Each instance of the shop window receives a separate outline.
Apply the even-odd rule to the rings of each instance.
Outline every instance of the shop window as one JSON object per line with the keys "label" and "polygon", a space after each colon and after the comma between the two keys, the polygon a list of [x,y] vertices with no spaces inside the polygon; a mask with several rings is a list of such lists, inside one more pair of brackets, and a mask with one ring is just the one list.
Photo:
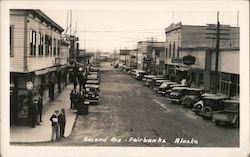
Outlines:
{"label": "shop window", "polygon": [[221,73],[221,80],[224,81],[228,81],[229,83],[230,79],[230,74],[226,73]]}
{"label": "shop window", "polygon": [[39,33],[39,42],[40,40],[39,45],[39,52],[38,52],[40,57],[41,56],[43,55],[43,48],[44,44],[43,46],[44,38],[42,33]]}
{"label": "shop window", "polygon": [[53,54],[55,57],[57,53],[56,50],[57,50],[56,47],[57,42],[55,38],[53,40]]}
{"label": "shop window", "polygon": [[35,56],[36,54],[36,31],[32,30],[31,29],[29,33],[30,37],[29,39],[30,41],[30,54],[31,56]]}
{"label": "shop window", "polygon": [[12,24],[10,27],[10,33],[9,31],[10,35],[10,42],[9,40],[10,44],[9,42],[10,46],[10,53],[11,57],[14,53],[13,50],[14,52],[14,27]]}

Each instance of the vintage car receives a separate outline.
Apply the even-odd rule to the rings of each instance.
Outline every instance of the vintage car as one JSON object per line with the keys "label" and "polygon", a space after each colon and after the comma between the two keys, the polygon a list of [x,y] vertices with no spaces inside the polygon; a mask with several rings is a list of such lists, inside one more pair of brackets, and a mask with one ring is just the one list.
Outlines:
{"label": "vintage car", "polygon": [[189,108],[193,107],[194,104],[200,100],[201,100],[202,97],[201,96],[204,92],[204,90],[197,88],[189,88],[186,90],[186,94],[181,100],[181,104],[185,107],[189,107]]}
{"label": "vintage car", "polygon": [[169,80],[164,79],[162,80],[156,80],[154,85],[153,88],[156,93],[159,89],[159,87],[163,84],[161,83],[168,82],[172,82]]}
{"label": "vintage car", "polygon": [[149,74],[145,71],[141,70],[137,71],[136,72],[135,78],[138,80],[142,80],[144,76],[145,75]]}
{"label": "vintage car", "polygon": [[157,75],[157,77],[153,78],[152,79],[152,83],[151,81],[150,87],[152,87],[153,88],[157,80],[166,80],[166,77],[161,75]]}
{"label": "vintage car", "polygon": [[168,89],[165,91],[165,95],[166,97],[170,97],[170,93],[171,93],[173,88],[178,87],[187,87],[187,85],[179,84],[174,84],[170,85]]}
{"label": "vintage car", "polygon": [[131,72],[132,68],[133,67],[123,66],[122,71],[123,73],[127,74]]}
{"label": "vintage car", "polygon": [[214,97],[218,96],[218,95],[210,93],[205,93],[201,95],[201,99],[193,105],[192,110],[192,111],[196,113],[200,111],[204,106],[203,98],[206,97],[212,97],[216,96]]}
{"label": "vintage car", "polygon": [[158,91],[157,92],[158,94],[165,95],[167,89],[168,90],[170,86],[170,85],[179,84],[176,82],[163,82],[159,87]]}
{"label": "vintage car", "polygon": [[100,93],[99,85],[89,84],[85,84],[85,99],[84,104],[98,104],[99,100],[99,91]]}
{"label": "vintage car", "polygon": [[212,116],[212,119],[215,121],[216,125],[225,124],[230,124],[234,127],[239,127],[239,101],[237,100],[224,100],[223,102],[224,106],[225,107],[221,110],[217,112],[214,112]]}
{"label": "vintage car", "polygon": [[187,89],[190,87],[175,87],[171,90],[173,91],[171,92],[168,100],[169,100],[173,103],[180,103],[183,96],[184,97],[187,93]]}
{"label": "vintage car", "polygon": [[95,67],[90,67],[90,72],[99,72],[99,68]]}
{"label": "vintage car", "polygon": [[98,75],[87,75],[87,80],[97,80],[100,84],[100,80],[98,76]]}
{"label": "vintage car", "polygon": [[202,109],[200,111],[196,111],[196,115],[197,114],[201,116],[205,119],[207,119],[212,120],[212,116],[214,111],[219,111],[223,110],[224,106],[224,105],[223,101],[229,99],[228,97],[222,96],[212,96],[207,97],[204,97],[203,100],[203,105],[204,105]]}
{"label": "vintage car", "polygon": [[144,75],[143,80],[142,78],[143,83],[145,83],[147,79],[151,79],[156,77],[158,76],[152,75]]}
{"label": "vintage car", "polygon": [[86,84],[90,84],[99,85],[100,82],[97,80],[88,80],[87,79]]}

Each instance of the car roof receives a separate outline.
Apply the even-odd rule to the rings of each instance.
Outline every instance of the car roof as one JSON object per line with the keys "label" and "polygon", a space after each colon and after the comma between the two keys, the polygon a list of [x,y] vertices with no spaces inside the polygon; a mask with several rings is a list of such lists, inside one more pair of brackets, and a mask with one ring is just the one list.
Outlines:
{"label": "car roof", "polygon": [[145,78],[153,78],[158,76],[152,75],[144,75]]}
{"label": "car roof", "polygon": [[239,100],[224,100],[224,102],[229,103],[240,103]]}
{"label": "car roof", "polygon": [[177,84],[174,84],[172,85],[169,86],[174,88],[177,87],[184,87],[188,88],[187,85]]}
{"label": "car roof", "polygon": [[87,80],[86,82],[88,83],[89,82],[100,82],[97,80]]}
{"label": "car roof", "polygon": [[171,82],[164,82],[161,84],[179,84],[177,82],[173,82],[169,81]]}
{"label": "car roof", "polygon": [[199,91],[203,91],[203,89],[197,88],[188,88],[187,90]]}
{"label": "car roof", "polygon": [[188,88],[190,87],[175,87],[171,90],[183,90]]}
{"label": "car roof", "polygon": [[217,100],[224,99],[228,99],[228,97],[224,96],[208,96],[210,97],[205,97],[202,99],[206,99]]}
{"label": "car roof", "polygon": [[156,82],[170,82],[170,80],[164,79],[162,80],[156,80]]}
{"label": "car roof", "polygon": [[85,84],[85,87],[90,88],[99,88],[99,86],[97,85],[89,84]]}

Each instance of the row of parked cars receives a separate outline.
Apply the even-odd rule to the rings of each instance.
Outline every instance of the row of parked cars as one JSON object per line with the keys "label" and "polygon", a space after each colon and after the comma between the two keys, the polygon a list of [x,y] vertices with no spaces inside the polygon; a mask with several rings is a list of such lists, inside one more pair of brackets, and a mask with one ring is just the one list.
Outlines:
{"label": "row of parked cars", "polygon": [[202,89],[198,88],[193,88],[189,87],[185,82],[180,84],[176,82],[172,81],[161,75],[150,75],[146,72],[142,70],[134,69],[125,66],[120,68],[122,72],[130,75],[136,79],[142,81],[144,85],[149,87],[153,89],[156,93],[162,96],[167,97],[167,101],[168,100],[174,104],[180,104],[184,106],[189,108],[198,115],[206,119],[215,121],[216,125],[229,124],[234,127],[239,127],[239,100],[233,100],[228,97],[220,95],[215,94],[207,93]]}
{"label": "row of parked cars", "polygon": [[96,65],[91,65],[88,73],[87,78],[85,85],[85,100],[84,104],[94,104],[98,105],[100,95],[99,97],[100,90],[99,86],[100,82],[100,72],[99,67],[98,69]]}

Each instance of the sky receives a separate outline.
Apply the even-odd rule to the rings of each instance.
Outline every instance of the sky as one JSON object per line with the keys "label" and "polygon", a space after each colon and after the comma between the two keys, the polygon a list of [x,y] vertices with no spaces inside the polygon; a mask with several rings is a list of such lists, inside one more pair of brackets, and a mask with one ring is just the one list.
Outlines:
{"label": "sky", "polygon": [[[131,49],[136,49],[138,41],[148,40],[149,38],[153,38],[158,41],[165,41],[165,36],[164,29],[172,23],[177,23],[181,21],[183,25],[198,25],[215,24],[217,20],[217,11],[192,11],[161,9],[157,10],[141,9],[138,10],[134,9],[121,9],[118,8],[114,9],[84,9],[72,9],[72,29],[71,33],[75,33],[79,38],[80,48],[90,51],[103,50],[101,51],[113,52],[115,48],[117,50],[126,48]],[[67,14],[70,10],[58,10],[48,9],[50,10],[43,9],[42,11],[66,30],[67,22]],[[228,11],[220,11],[220,23],[235,26],[237,25],[237,10],[232,10]],[[68,26],[70,22],[68,17]],[[67,32],[70,33],[70,28]]]}

